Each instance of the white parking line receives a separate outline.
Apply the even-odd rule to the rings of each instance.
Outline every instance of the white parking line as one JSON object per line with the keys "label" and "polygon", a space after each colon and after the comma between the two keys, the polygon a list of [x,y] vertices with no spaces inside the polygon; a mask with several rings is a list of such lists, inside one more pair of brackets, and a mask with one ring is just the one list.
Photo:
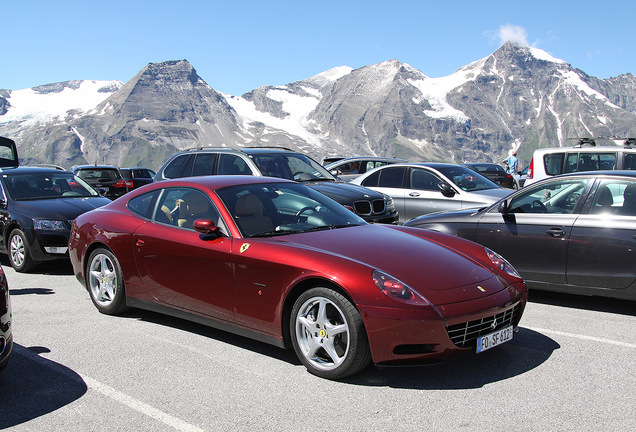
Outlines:
{"label": "white parking line", "polygon": [[38,355],[30,350],[14,344],[14,352],[57,372],[77,382],[85,384],[88,388],[125,405],[134,410],[174,428],[180,431],[189,432],[203,432],[203,430],[180,419],[170,415],[138,400],[96,380],[71,370],[51,360],[46,359]]}
{"label": "white parking line", "polygon": [[629,343],[607,339],[577,334],[546,329],[541,328],[527,327],[522,327],[536,332],[543,333],[548,333],[563,336],[598,342],[620,346],[630,348],[636,348],[636,344]]}

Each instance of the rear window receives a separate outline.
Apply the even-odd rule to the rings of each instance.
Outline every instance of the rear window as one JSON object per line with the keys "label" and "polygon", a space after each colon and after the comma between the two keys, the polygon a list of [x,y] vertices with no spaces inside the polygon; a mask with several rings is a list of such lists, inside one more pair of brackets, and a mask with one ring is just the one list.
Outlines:
{"label": "rear window", "polygon": [[99,180],[103,181],[112,180],[118,179],[120,177],[117,170],[107,169],[86,169],[78,171],[78,176],[83,179],[90,181],[92,180],[96,181]]}
{"label": "rear window", "polygon": [[552,154],[548,154],[544,155],[544,163],[546,174],[554,176],[555,175],[562,174],[563,163],[565,154],[563,153],[554,153]]}

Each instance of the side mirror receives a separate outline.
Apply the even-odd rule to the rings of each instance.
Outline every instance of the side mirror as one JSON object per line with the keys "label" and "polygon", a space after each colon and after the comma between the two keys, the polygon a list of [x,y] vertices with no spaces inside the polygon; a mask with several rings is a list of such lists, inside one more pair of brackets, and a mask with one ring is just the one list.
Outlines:
{"label": "side mirror", "polygon": [[193,222],[193,227],[196,232],[207,235],[215,235],[220,236],[220,229],[213,221],[204,219],[198,219]]}
{"label": "side mirror", "polygon": [[447,197],[451,197],[455,195],[456,193],[454,189],[453,189],[451,185],[445,182],[440,182],[439,184],[438,182],[438,187],[441,191],[442,194]]}
{"label": "side mirror", "polygon": [[508,210],[508,205],[507,200],[504,200],[500,201],[497,207],[498,212],[504,215],[506,215],[509,213]]}

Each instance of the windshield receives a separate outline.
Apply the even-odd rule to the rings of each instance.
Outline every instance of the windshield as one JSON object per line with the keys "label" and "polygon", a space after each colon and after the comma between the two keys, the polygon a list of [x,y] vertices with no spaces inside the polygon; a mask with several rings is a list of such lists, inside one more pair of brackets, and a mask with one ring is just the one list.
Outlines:
{"label": "windshield", "polygon": [[268,183],[260,184],[241,185],[224,188],[217,192],[244,237],[266,237],[326,229],[333,229],[367,224],[366,222],[351,211],[320,193],[304,185],[291,183]]}
{"label": "windshield", "polygon": [[496,184],[482,175],[468,168],[460,166],[451,166],[447,167],[435,168],[461,189],[468,192],[492,189],[501,189]]}
{"label": "windshield", "polygon": [[10,195],[15,200],[23,200],[54,199],[64,197],[82,197],[99,196],[98,192],[81,179],[68,172],[61,171],[54,173],[42,173],[8,174],[3,174],[4,182]]}
{"label": "windshield", "polygon": [[288,154],[282,154],[259,154],[250,156],[254,161],[264,176],[267,176],[299,181],[336,180],[325,168],[305,155],[292,153]]}

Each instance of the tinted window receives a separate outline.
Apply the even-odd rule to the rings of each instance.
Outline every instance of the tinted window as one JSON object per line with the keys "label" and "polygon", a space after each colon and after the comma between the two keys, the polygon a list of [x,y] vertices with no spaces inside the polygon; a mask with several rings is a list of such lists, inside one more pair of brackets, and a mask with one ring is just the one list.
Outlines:
{"label": "tinted window", "polygon": [[213,173],[214,164],[216,160],[217,154],[213,153],[201,153],[196,155],[192,172],[192,176],[202,176],[214,174]]}
{"label": "tinted window", "polygon": [[[166,178],[176,178],[180,177],[185,165],[188,160],[192,155],[186,154],[187,155],[182,155],[175,158],[165,169],[163,175]],[[191,171],[191,165],[190,167],[190,173]]]}
{"label": "tinted window", "polygon": [[378,182],[378,187],[399,188],[403,188],[403,180],[406,169],[405,167],[390,167],[380,171],[380,178]]}
{"label": "tinted window", "polygon": [[377,187],[381,171],[376,171],[378,172],[373,173],[362,182],[361,185],[367,187]]}
{"label": "tinted window", "polygon": [[441,181],[441,179],[430,172],[426,170],[422,169],[413,169],[411,175],[411,188],[415,189],[433,191],[440,191],[438,185]]}
{"label": "tinted window", "polygon": [[558,175],[562,173],[562,169],[564,160],[564,153],[554,153],[552,154],[548,154],[544,155],[544,163],[546,174],[551,175]]}
{"label": "tinted window", "polygon": [[222,175],[252,175],[251,170],[245,161],[240,157],[236,155],[232,154],[225,154],[221,153],[220,158],[218,170],[217,174]]}
{"label": "tinted window", "polygon": [[636,154],[634,153],[625,153],[624,157],[623,168],[623,169],[628,170],[636,170]]}

